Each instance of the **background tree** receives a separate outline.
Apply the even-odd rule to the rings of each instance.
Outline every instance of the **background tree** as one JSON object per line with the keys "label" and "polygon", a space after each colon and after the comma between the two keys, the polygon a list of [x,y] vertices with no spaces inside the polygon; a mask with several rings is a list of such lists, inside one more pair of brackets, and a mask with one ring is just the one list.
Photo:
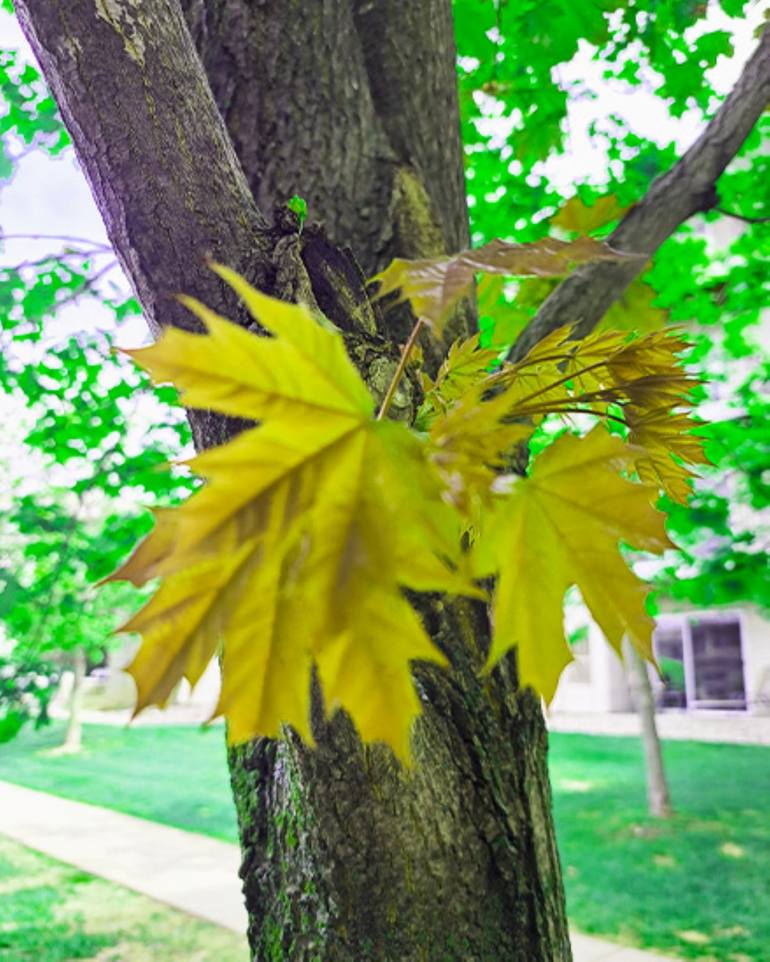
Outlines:
{"label": "background tree", "polygon": [[36,657],[11,658],[6,655],[0,655],[0,743],[12,740],[26,723],[32,722],[37,729],[49,722],[48,708],[58,680],[58,671],[52,663]]}
{"label": "background tree", "polygon": [[[347,333],[349,347],[375,389],[386,384],[409,320],[371,310],[356,265],[320,232],[281,215],[269,227],[264,217],[296,192],[305,196],[333,242],[350,246],[368,274],[395,255],[432,255],[464,244],[466,227],[456,109],[452,23],[448,3],[287,3],[274,10],[234,2],[184,3],[190,34],[176,2],[139,3],[120,11],[78,3],[19,2],[19,13],[63,113],[117,251],[153,328],[191,322],[167,292],[184,289],[231,317],[239,310],[201,261],[208,250],[272,294],[314,302]],[[440,647],[451,653],[455,669],[448,682],[420,669],[417,676],[428,708],[417,747],[417,774],[405,781],[384,751],[363,751],[342,719],[329,727],[312,755],[293,742],[261,742],[232,753],[233,782],[240,815],[251,943],[257,957],[397,958],[430,951],[436,957],[567,959],[569,952],[550,815],[540,708],[528,693],[515,694],[515,669],[510,658],[483,689],[466,655],[487,636],[486,613],[471,602],[445,607],[428,598],[422,613]],[[560,3],[547,24],[536,11],[481,3],[467,7],[460,37],[481,52],[480,66],[497,72],[462,81],[467,119],[480,109],[475,93],[494,94],[493,81],[519,102],[535,140],[560,128],[564,97],[552,79],[551,68],[571,58],[582,36],[602,43],[619,63],[638,33],[636,16],[610,18],[601,10],[581,19]],[[714,182],[740,145],[768,99],[767,51],[754,58],[734,94],[718,112],[700,142],[623,220],[612,241],[627,249],[653,251],[683,220],[705,205]],[[526,329],[529,342],[554,324],[580,316],[588,329],[632,279],[627,268],[584,268],[553,294]],[[684,32],[700,14],[647,19],[647,44],[690,52]],[[200,412],[191,413],[193,431],[199,447],[220,442],[239,426]],[[491,193],[495,150],[484,149],[474,175]],[[495,168],[504,198],[514,197],[509,155]],[[639,186],[639,195],[672,158],[671,152]],[[533,65],[520,59],[522,34],[535,54]],[[563,22],[565,41],[551,43],[552,23]],[[458,334],[468,319],[459,315],[451,331]],[[540,87],[548,94],[543,107],[534,102]]]}
{"label": "background tree", "polygon": [[630,691],[633,705],[639,716],[644,754],[648,807],[649,813],[657,818],[669,818],[673,813],[669,787],[665,772],[662,748],[655,717],[655,699],[647,664],[638,654],[628,639],[624,639],[623,652]]}
{"label": "background tree", "polygon": [[[116,612],[133,610],[143,595],[127,585],[95,587],[152,523],[141,502],[170,503],[190,489],[191,480],[165,467],[189,440],[188,424],[167,406],[176,396],[172,389],[152,389],[146,379],[113,350],[115,334],[139,311],[138,303],[108,279],[117,265],[110,246],[97,240],[29,234],[3,235],[6,264],[0,270],[0,383],[7,426],[3,441],[4,461],[15,454],[17,463],[3,465],[10,482],[2,491],[0,623],[8,640],[7,673],[19,678],[45,677],[59,678],[64,668],[71,671],[70,713],[63,750],[80,749],[82,683],[89,662],[98,662],[121,641],[112,637]],[[37,69],[14,50],[0,53],[0,86],[3,108],[0,124],[1,176],[9,181],[25,156],[37,149],[55,158],[72,146],[53,99]],[[82,310],[97,302],[103,308],[92,328],[73,331],[60,315],[74,303]],[[144,408],[154,417],[139,434],[136,416]],[[50,684],[43,689],[46,706],[56,688]],[[21,719],[14,704],[13,713],[15,732]],[[21,246],[27,256],[13,257]],[[47,720],[46,710],[36,718]]]}
{"label": "background tree", "polygon": [[[80,750],[83,683],[89,662],[100,663],[108,650],[123,643],[113,636],[116,614],[133,610],[144,594],[128,585],[97,585],[151,525],[149,513],[140,506],[139,499],[171,504],[191,488],[192,480],[167,469],[167,462],[187,437],[188,429],[162,402],[174,392],[152,390],[141,375],[111,353],[112,334],[103,331],[100,338],[66,338],[61,342],[44,336],[44,318],[54,311],[63,288],[67,301],[71,290],[54,271],[39,313],[30,294],[41,281],[38,275],[27,279],[19,269],[2,273],[0,290],[12,304],[2,324],[16,341],[22,336],[26,351],[8,351],[1,381],[15,413],[34,419],[34,427],[24,432],[25,471],[8,489],[1,530],[4,549],[1,566],[0,619],[10,647],[8,658],[24,672],[29,661],[45,661],[70,670],[69,717],[62,751]],[[160,421],[137,446],[130,411],[143,401],[149,402]]]}
{"label": "background tree", "polygon": [[[88,662],[100,662],[108,647],[122,643],[111,637],[116,612],[133,610],[142,595],[128,585],[95,587],[152,522],[139,501],[170,501],[188,491],[190,482],[165,467],[170,456],[177,454],[190,435],[186,423],[166,406],[174,391],[151,389],[146,379],[112,351],[115,332],[139,307],[115,286],[105,289],[102,281],[116,265],[110,246],[95,241],[28,235],[4,236],[5,256],[12,264],[0,268],[0,303],[2,311],[0,374],[6,428],[3,439],[4,473],[11,482],[2,489],[0,620],[8,644],[7,677],[28,678],[59,677],[63,668],[71,669],[70,716],[63,749],[74,752],[80,748],[82,685]],[[41,150],[55,157],[71,143],[40,73],[14,50],[0,54],[3,103],[2,133],[3,175],[8,179],[29,151]],[[106,309],[94,330],[73,332],[53,323],[67,306],[96,300]],[[135,413],[145,407],[156,418],[141,438],[137,437]],[[20,244],[36,253],[14,260]],[[21,719],[15,701],[12,710],[16,730]],[[54,687],[43,688],[46,708]],[[62,250],[50,253],[57,243],[65,242]]]}

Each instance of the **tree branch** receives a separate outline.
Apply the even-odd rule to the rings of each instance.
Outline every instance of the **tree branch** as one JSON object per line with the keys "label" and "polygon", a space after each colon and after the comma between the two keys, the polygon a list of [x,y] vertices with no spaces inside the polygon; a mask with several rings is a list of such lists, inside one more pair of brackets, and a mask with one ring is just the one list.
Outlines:
{"label": "tree branch", "polygon": [[770,216],[753,216],[740,214],[740,213],[728,210],[720,206],[716,206],[712,209],[725,216],[742,221],[749,224],[761,224],[770,223]]}
{"label": "tree branch", "polygon": [[[770,100],[770,28],[765,28],[757,49],[746,65],[736,85],[697,140],[668,172],[656,179],[643,199],[631,209],[608,240],[611,246],[622,251],[651,255],[678,227],[696,212],[712,209],[717,204],[716,181],[739,149]],[[576,324],[576,336],[581,337],[590,332],[614,302],[645,267],[645,259],[639,258],[618,263],[608,262],[593,263],[579,267],[551,293],[513,346],[510,359],[519,360],[547,334],[565,324]]]}
{"label": "tree branch", "polygon": [[58,104],[123,269],[133,285],[150,326],[156,334],[165,323],[191,327],[191,316],[172,296],[180,291],[192,294],[231,317],[237,312],[236,299],[203,263],[206,252],[257,280],[259,268],[268,259],[263,220],[257,209],[215,103],[177,0],[134,0],[129,4],[109,4],[87,0],[16,0],[17,15]]}

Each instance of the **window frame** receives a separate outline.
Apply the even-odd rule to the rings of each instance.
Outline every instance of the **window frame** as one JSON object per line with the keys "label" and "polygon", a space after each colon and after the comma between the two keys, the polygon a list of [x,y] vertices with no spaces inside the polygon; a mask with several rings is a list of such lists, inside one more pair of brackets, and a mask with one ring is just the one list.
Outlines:
{"label": "window frame", "polygon": [[[687,711],[718,710],[747,712],[749,707],[748,681],[746,669],[744,620],[741,611],[689,611],[682,613],[666,613],[656,616],[656,627],[653,636],[653,649],[657,659],[657,650],[655,644],[655,637],[659,629],[678,629],[681,635],[685,681],[685,698]],[[725,623],[737,623],[738,629],[743,691],[743,698],[722,700],[708,699],[698,699],[694,696],[696,691],[695,662],[692,635],[692,622]]]}

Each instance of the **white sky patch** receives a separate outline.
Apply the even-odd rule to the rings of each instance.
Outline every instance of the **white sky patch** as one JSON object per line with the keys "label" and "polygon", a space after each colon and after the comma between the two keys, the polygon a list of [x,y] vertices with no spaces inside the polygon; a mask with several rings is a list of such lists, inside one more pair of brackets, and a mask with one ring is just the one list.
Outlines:
{"label": "white sky patch", "polygon": [[[604,78],[605,65],[592,59],[595,48],[581,40],[578,53],[572,61],[557,68],[560,85],[580,84],[586,95],[569,100],[567,121],[568,137],[566,153],[550,158],[536,169],[560,189],[571,192],[574,183],[587,179],[600,185],[608,163],[605,147],[589,134],[592,124],[607,130],[608,118],[615,115],[623,119],[636,134],[663,146],[673,141],[682,154],[703,131],[706,121],[698,110],[687,111],[681,118],[672,118],[665,102],[653,92],[661,80],[652,70],[640,71],[643,83],[635,85]],[[753,34],[764,19],[763,9],[756,3],[746,18],[730,19],[716,5],[710,5],[707,17],[687,34],[691,41],[709,31],[720,29],[733,34],[734,53],[733,57],[720,57],[715,66],[706,72],[707,82],[716,95],[726,95],[733,87],[758,43]]]}

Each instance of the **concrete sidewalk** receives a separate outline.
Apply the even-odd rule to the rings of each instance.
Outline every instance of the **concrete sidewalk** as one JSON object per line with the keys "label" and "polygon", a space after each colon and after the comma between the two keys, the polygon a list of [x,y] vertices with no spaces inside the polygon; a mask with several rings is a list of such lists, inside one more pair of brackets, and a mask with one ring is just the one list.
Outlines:
{"label": "concrete sidewalk", "polygon": [[[238,873],[240,854],[237,846],[102,808],[65,799],[0,781],[0,833],[35,850],[132,889],[193,915],[240,933],[246,933],[246,919]],[[674,962],[660,956],[573,933],[574,962]]]}
{"label": "concrete sidewalk", "polygon": [[[687,740],[716,743],[747,744],[770,746],[770,715],[753,715],[742,712],[704,711],[694,712],[663,711],[656,714],[656,724],[660,737],[665,740]],[[640,736],[640,723],[638,714],[634,712],[565,712],[554,711],[546,715],[547,726],[551,731],[616,736]]]}
{"label": "concrete sidewalk", "polygon": [[636,949],[626,947],[572,931],[571,936],[573,955],[573,962],[681,962],[670,957]]}
{"label": "concrete sidewalk", "polygon": [[238,874],[240,854],[237,846],[99,807],[72,801],[0,781],[0,833],[35,850],[132,889],[193,915],[241,933],[246,932],[246,917]]}

